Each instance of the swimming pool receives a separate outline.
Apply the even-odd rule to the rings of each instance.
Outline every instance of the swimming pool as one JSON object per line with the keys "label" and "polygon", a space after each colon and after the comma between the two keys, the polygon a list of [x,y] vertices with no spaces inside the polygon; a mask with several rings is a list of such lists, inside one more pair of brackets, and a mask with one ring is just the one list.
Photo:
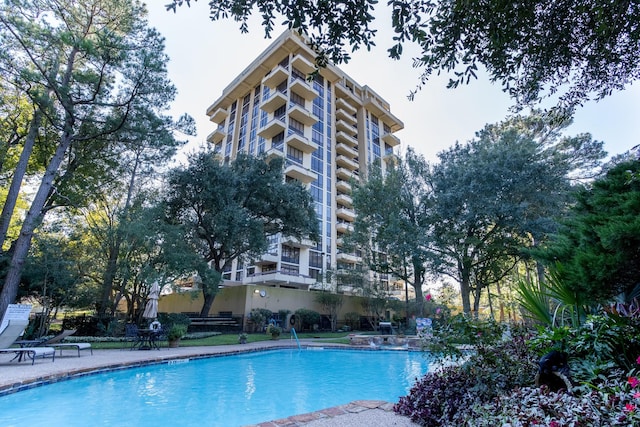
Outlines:
{"label": "swimming pool", "polygon": [[400,351],[361,351],[353,350],[305,349],[258,352],[147,366],[92,375],[39,387],[0,397],[0,426],[154,426],[177,425],[181,426],[230,427],[248,425],[314,411],[363,399],[397,402],[400,396],[406,395],[416,378],[427,372],[430,363],[425,353]]}

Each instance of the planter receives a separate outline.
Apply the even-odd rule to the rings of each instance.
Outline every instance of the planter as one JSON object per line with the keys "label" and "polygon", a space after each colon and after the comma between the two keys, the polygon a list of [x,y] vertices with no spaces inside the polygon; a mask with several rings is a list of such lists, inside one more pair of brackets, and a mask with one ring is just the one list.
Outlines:
{"label": "planter", "polygon": [[180,339],[177,339],[173,340],[169,340],[168,343],[168,347],[171,348],[175,348],[179,347]]}

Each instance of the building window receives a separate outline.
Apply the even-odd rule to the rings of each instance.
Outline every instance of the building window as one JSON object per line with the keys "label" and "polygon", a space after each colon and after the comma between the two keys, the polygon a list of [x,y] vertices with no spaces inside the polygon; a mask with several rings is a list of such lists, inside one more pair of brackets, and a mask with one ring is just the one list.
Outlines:
{"label": "building window", "polygon": [[320,281],[321,279],[321,270],[316,269],[312,268],[309,268],[309,276],[317,281]]}
{"label": "building window", "polygon": [[305,101],[304,97],[301,96],[293,92],[292,92],[290,96],[290,99],[292,103],[300,106],[303,108],[305,108]]}
{"label": "building window", "polygon": [[322,268],[323,259],[323,255],[321,252],[311,251],[310,250],[309,257],[309,266],[312,267]]}
{"label": "building window", "polygon": [[277,150],[281,151],[283,150],[284,142],[284,132],[280,132],[280,133],[276,135],[272,138],[272,142],[271,144],[272,148],[279,149]]}
{"label": "building window", "polygon": [[284,121],[285,116],[286,112],[286,105],[283,105],[274,111],[274,118],[279,120]]}
{"label": "building window", "polygon": [[292,77],[295,78],[299,79],[303,81],[306,81],[306,77],[304,73],[301,72],[301,71],[294,67],[293,66],[291,71],[292,73]]}
{"label": "building window", "polygon": [[299,275],[299,270],[298,266],[289,265],[285,264],[282,264],[280,272],[284,274],[291,275]]}
{"label": "building window", "polygon": [[269,264],[267,264],[262,267],[262,271],[263,273],[274,272],[277,270],[277,264],[273,263]]}
{"label": "building window", "polygon": [[304,136],[304,124],[290,117],[289,120],[289,130],[299,135]]}
{"label": "building window", "polygon": [[281,258],[283,262],[291,263],[295,264],[299,264],[300,253],[300,249],[291,246],[283,245],[282,248],[282,256]]}
{"label": "building window", "polygon": [[272,235],[267,238],[268,247],[267,248],[267,253],[271,255],[277,255],[278,253],[278,248],[279,240],[277,235]]}
{"label": "building window", "polygon": [[303,162],[303,153],[302,151],[290,146],[288,147],[287,148],[287,159],[292,160],[290,161],[300,164],[304,163]]}

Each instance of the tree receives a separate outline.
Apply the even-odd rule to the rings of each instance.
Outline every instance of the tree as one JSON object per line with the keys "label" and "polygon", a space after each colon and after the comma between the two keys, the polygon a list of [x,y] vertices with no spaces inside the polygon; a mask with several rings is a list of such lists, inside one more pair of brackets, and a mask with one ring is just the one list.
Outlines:
{"label": "tree", "polygon": [[525,254],[524,249],[542,240],[555,230],[557,218],[566,210],[573,180],[586,175],[577,171],[588,168],[604,156],[601,143],[592,141],[589,135],[581,135],[572,138],[559,136],[561,128],[538,113],[526,118],[516,116],[497,125],[489,125],[477,134],[477,138],[464,145],[458,144],[439,155],[440,163],[432,167],[429,180],[431,186],[427,220],[430,225],[429,238],[432,257],[430,265],[433,272],[448,276],[459,282],[464,313],[471,311],[470,294],[474,295],[473,309],[477,311],[482,290],[504,278]]}
{"label": "tree", "polygon": [[[621,90],[640,77],[640,9],[634,0],[607,1],[597,0],[522,0],[507,2],[496,0],[476,2],[424,0],[389,0],[393,44],[388,50],[391,58],[400,58],[406,43],[415,43],[421,51],[415,59],[414,65],[422,70],[421,85],[433,74],[444,72],[452,75],[448,87],[455,87],[474,79],[480,66],[486,68],[492,81],[499,82],[515,101],[518,107],[535,103],[546,97],[560,94],[560,104],[570,109],[591,98],[601,99],[615,90]],[[310,37],[310,44],[318,53],[317,64],[322,67],[329,60],[339,63],[349,61],[349,50],[354,51],[362,47],[369,49],[374,45],[377,30],[373,29],[375,0],[338,2],[305,0],[229,1],[210,1],[210,15],[213,20],[232,18],[240,23],[240,31],[248,32],[247,20],[255,10],[261,15],[266,37],[271,35],[277,14],[284,16],[282,23],[285,27],[297,29]],[[191,0],[173,0],[166,6],[175,12],[177,7]]]}
{"label": "tree", "polygon": [[50,323],[50,319],[54,317],[60,307],[65,306],[74,306],[77,300],[76,287],[78,280],[76,261],[73,252],[69,247],[69,240],[58,230],[50,229],[35,236],[29,256],[26,260],[20,295],[36,299],[42,307],[36,336],[40,337],[47,334]]}
{"label": "tree", "polygon": [[176,168],[169,173],[165,193],[165,216],[168,223],[181,225],[183,229],[183,241],[190,245],[191,252],[199,255],[200,261],[193,269],[200,277],[204,300],[201,315],[207,316],[215,298],[225,267],[230,265],[235,259],[248,260],[265,252],[268,246],[267,237],[281,233],[299,238],[308,237],[317,241],[318,225],[310,193],[298,182],[283,182],[283,159],[272,159],[268,163],[264,157],[253,157],[241,154],[230,164],[221,163],[212,152],[203,151],[190,156],[188,168]]}
{"label": "tree", "polygon": [[588,301],[608,303],[621,294],[624,299],[630,299],[637,295],[640,283],[640,181],[637,177],[640,170],[640,160],[630,160],[614,166],[601,178],[595,181],[591,186],[580,191],[575,204],[560,231],[541,254],[544,259],[552,263],[559,262],[562,266],[557,278],[572,291]]}
{"label": "tree", "polygon": [[424,158],[409,148],[404,159],[384,173],[378,167],[371,170],[366,180],[361,185],[356,185],[353,193],[354,207],[358,215],[355,222],[353,234],[347,237],[347,241],[362,248],[367,265],[373,271],[402,279],[407,284],[414,288],[417,302],[421,303],[423,299],[422,286],[425,280],[428,246],[427,237],[430,224],[425,221],[425,203],[428,199],[426,192],[430,190],[425,180],[428,172],[428,166]]}
{"label": "tree", "polygon": [[323,309],[327,313],[331,326],[331,331],[335,332],[337,328],[338,313],[343,304],[343,297],[341,294],[324,291],[317,293],[314,299]]}
{"label": "tree", "polygon": [[[160,167],[171,159],[179,146],[183,145],[186,141],[180,141],[175,138],[172,131],[175,127],[189,134],[194,134],[192,119],[184,116],[181,121],[175,124],[169,118],[157,116],[154,111],[144,107],[134,108],[131,113],[131,120],[124,124],[122,130],[114,135],[122,146],[122,151],[118,154],[119,164],[111,168],[113,179],[109,189],[110,193],[101,192],[104,197],[116,202],[113,221],[114,229],[111,235],[107,264],[103,274],[102,294],[98,303],[98,315],[113,314],[118,303],[112,299],[114,277],[118,274],[118,262],[121,256],[121,246],[127,243],[127,228],[138,221],[130,211],[136,198],[139,204],[138,215],[148,195],[143,191]],[[173,91],[167,91],[166,96],[173,97]],[[120,196],[117,201],[114,195]],[[144,229],[144,224],[138,224]]]}
{"label": "tree", "polygon": [[[123,129],[135,107],[149,106],[149,111],[161,111],[172,98],[173,88],[166,76],[166,57],[163,52],[163,41],[157,32],[147,26],[144,6],[130,0],[76,2],[67,0],[43,0],[17,1],[9,0],[0,9],[0,37],[3,45],[2,60],[3,78],[18,88],[22,87],[34,110],[31,128],[48,130],[45,167],[16,241],[12,245],[11,259],[0,295],[0,316],[15,298],[24,262],[34,232],[47,212],[57,206],[73,204],[77,190],[99,184],[93,179],[89,179],[91,168],[118,162],[113,151],[119,140],[110,136]],[[19,187],[28,162],[20,162],[20,169],[16,168],[13,178]],[[30,158],[32,151],[23,149],[22,157]]]}

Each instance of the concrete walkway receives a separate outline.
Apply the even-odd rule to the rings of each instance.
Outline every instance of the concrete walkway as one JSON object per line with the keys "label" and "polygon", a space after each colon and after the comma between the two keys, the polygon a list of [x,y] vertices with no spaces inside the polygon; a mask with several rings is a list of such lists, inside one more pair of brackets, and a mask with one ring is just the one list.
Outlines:
{"label": "concrete walkway", "polygon": [[[281,340],[222,346],[166,348],[145,351],[135,350],[93,350],[93,355],[84,350],[80,358],[75,351],[65,351],[61,357],[57,352],[54,363],[50,359],[37,359],[34,365],[26,361],[18,363],[12,360],[13,354],[0,354],[0,395],[36,386],[69,379],[98,371],[114,370],[153,363],[163,363],[169,360],[208,357],[218,355],[282,348],[290,348],[296,346],[295,342],[288,340]],[[406,418],[393,413],[391,403],[379,401],[356,401],[349,404],[306,414],[296,415],[285,419],[269,421],[258,424],[259,427],[360,427],[385,426],[414,427],[419,426]],[[300,340],[303,346],[338,346],[309,340]]]}

